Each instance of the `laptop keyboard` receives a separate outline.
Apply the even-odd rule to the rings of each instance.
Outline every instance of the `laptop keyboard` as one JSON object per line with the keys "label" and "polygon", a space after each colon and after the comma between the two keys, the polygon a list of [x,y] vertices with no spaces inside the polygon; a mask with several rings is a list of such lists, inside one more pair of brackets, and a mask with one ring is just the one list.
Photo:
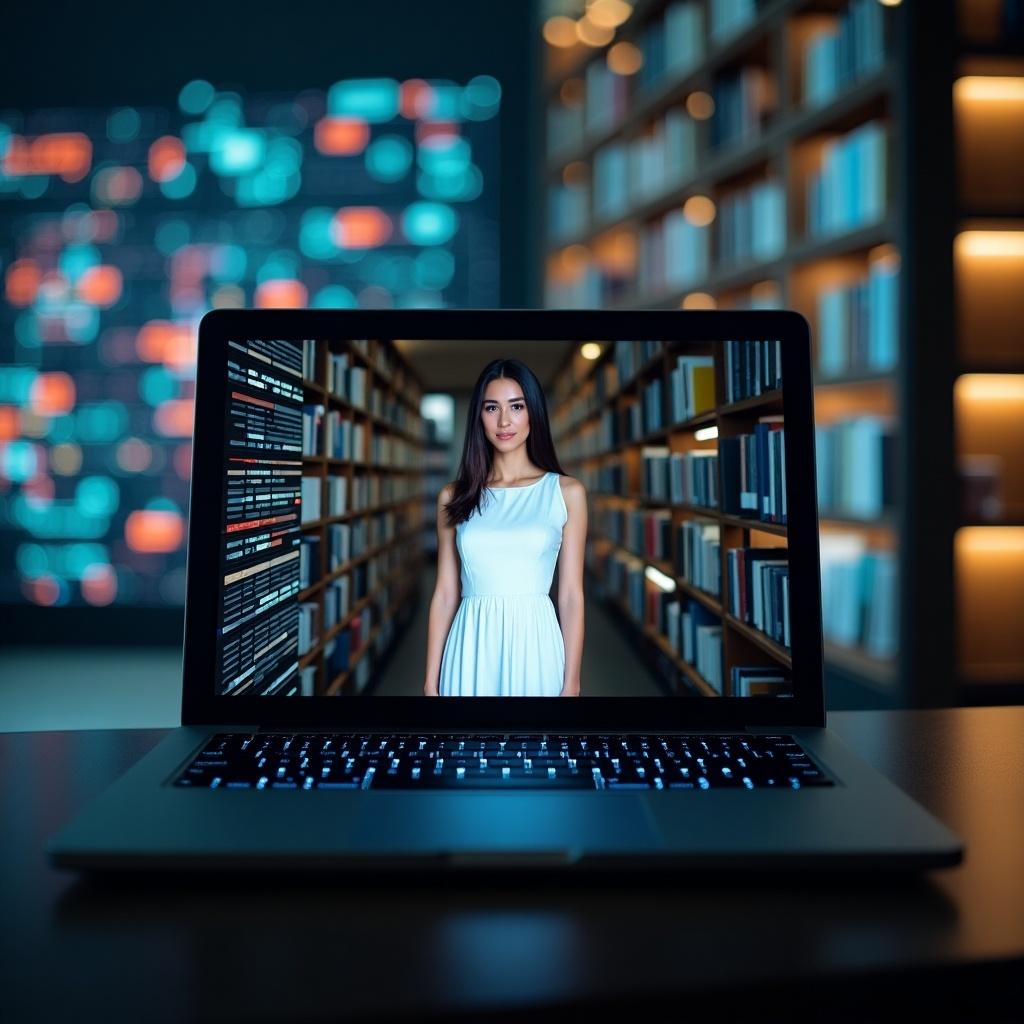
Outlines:
{"label": "laptop keyboard", "polygon": [[176,786],[210,789],[386,790],[504,790],[703,790],[725,788],[797,788],[833,785],[791,735],[415,735],[255,733],[214,735],[175,782]]}

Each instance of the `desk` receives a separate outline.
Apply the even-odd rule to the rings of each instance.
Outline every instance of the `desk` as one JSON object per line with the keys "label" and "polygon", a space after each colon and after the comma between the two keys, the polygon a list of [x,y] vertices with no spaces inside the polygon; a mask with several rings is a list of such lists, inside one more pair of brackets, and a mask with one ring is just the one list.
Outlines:
{"label": "desk", "polygon": [[492,875],[430,880],[195,877],[98,883],[48,868],[41,845],[60,825],[163,735],[160,731],[38,733],[0,735],[0,799],[4,836],[0,1017],[6,1021],[41,1020],[219,1021],[426,1020],[504,1021],[577,1019],[570,1009],[614,1010],[628,1023],[646,1011],[719,1020],[859,1020],[877,1017],[895,996],[910,998],[912,1015],[956,1013],[964,1019],[1021,1020],[1024,1005],[1024,708],[976,708],[944,711],[835,713],[829,722],[845,740],[967,840],[966,861],[957,869],[873,882],[846,878],[675,876],[507,879]]}

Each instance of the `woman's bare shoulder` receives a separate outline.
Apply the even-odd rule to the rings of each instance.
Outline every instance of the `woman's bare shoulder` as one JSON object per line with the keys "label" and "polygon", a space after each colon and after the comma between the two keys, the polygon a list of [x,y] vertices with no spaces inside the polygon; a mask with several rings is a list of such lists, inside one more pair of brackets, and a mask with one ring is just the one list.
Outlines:
{"label": "woman's bare shoulder", "polygon": [[582,482],[571,476],[563,474],[559,478],[559,482],[563,492],[563,496],[568,500],[585,500],[586,496],[586,490]]}

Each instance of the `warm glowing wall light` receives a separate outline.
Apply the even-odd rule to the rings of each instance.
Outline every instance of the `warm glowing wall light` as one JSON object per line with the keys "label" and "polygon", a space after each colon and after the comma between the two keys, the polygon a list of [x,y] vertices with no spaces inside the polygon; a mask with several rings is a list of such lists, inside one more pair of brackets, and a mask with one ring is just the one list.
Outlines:
{"label": "warm glowing wall light", "polygon": [[691,117],[697,120],[707,120],[713,115],[715,108],[714,100],[708,93],[701,91],[695,91],[688,96],[686,102],[686,108]]}
{"label": "warm glowing wall light", "polygon": [[645,567],[644,573],[646,578],[657,585],[660,589],[666,592],[674,592],[676,588],[675,581],[670,577],[666,575],[653,566],[649,565]]}
{"label": "warm glowing wall light", "polygon": [[626,21],[632,13],[632,5],[624,0],[591,0],[587,5],[586,17],[596,25],[603,28],[614,29]]}
{"label": "warm glowing wall light", "polygon": [[900,266],[900,255],[897,247],[889,243],[886,243],[872,248],[867,255],[870,263],[876,264],[888,271],[893,272],[898,270]]}
{"label": "warm glowing wall light", "polygon": [[556,47],[565,48],[575,45],[577,41],[575,22],[570,18],[563,15],[557,15],[548,19],[543,26],[543,37],[548,44]]}
{"label": "warm glowing wall light", "polygon": [[983,101],[1024,102],[1024,77],[980,76],[964,76],[954,81],[954,96],[956,100]]}
{"label": "warm glowing wall light", "polygon": [[688,198],[683,206],[684,216],[688,222],[695,226],[702,227],[706,226],[713,222],[716,214],[716,208],[714,202],[708,197],[699,195]]}
{"label": "warm glowing wall light", "polygon": [[965,374],[957,378],[955,385],[955,393],[957,397],[973,402],[996,401],[1017,401],[1024,402],[1024,374]]}
{"label": "warm glowing wall light", "polygon": [[971,230],[958,233],[954,242],[959,253],[966,256],[1011,257],[1024,257],[1024,231],[980,231]]}
{"label": "warm glowing wall light", "polygon": [[882,6],[893,7],[899,6],[902,0],[879,0],[879,2]]}
{"label": "warm glowing wall light", "polygon": [[972,526],[959,529],[956,535],[956,546],[958,554],[969,555],[973,553],[1017,553],[1024,552],[1024,527],[978,527]]}
{"label": "warm glowing wall light", "polygon": [[708,293],[702,292],[694,292],[686,295],[680,304],[682,309],[693,310],[709,310],[718,308],[715,298]]}
{"label": "warm glowing wall light", "polygon": [[637,73],[643,65],[643,54],[637,46],[630,42],[622,41],[610,47],[606,59],[608,67],[613,73],[623,76],[628,76]]}
{"label": "warm glowing wall light", "polygon": [[595,342],[585,342],[580,349],[580,353],[583,358],[593,361],[599,358],[602,352],[602,348],[600,344]]}
{"label": "warm glowing wall light", "polygon": [[700,442],[718,439],[719,433],[717,426],[710,426],[699,429],[694,432],[694,439]]}

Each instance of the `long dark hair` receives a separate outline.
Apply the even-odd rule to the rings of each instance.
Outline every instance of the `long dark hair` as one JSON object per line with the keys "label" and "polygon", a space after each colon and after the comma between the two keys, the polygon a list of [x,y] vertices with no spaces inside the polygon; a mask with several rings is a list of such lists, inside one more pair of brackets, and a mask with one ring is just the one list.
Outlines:
{"label": "long dark hair", "polygon": [[545,470],[565,475],[558,461],[551,435],[545,394],[535,374],[520,360],[513,358],[499,358],[488,363],[480,373],[472,393],[463,450],[451,501],[444,506],[449,527],[469,519],[479,507],[482,492],[490,473],[493,461],[493,448],[487,437],[480,419],[486,388],[491,381],[504,378],[515,380],[520,385],[529,416],[529,433],[526,440],[527,454],[532,463]]}

